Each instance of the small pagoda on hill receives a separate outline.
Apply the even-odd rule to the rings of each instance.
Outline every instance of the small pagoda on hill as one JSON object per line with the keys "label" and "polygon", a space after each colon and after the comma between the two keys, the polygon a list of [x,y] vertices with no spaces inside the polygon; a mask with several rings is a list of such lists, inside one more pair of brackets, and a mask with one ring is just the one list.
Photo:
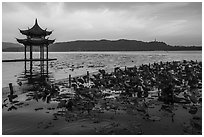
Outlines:
{"label": "small pagoda on hill", "polygon": [[[49,45],[54,43],[55,40],[49,40],[49,39],[45,37],[53,33],[51,32],[53,31],[47,31],[47,29],[42,29],[38,24],[37,19],[36,18],[34,26],[32,28],[25,30],[19,30],[21,34],[26,35],[26,38],[24,39],[20,39],[16,38],[19,43],[23,44],[25,48],[24,53],[24,59],[14,60],[17,61],[24,61],[25,63],[25,76],[27,77],[31,80],[38,76],[42,80],[47,77],[48,77],[48,61],[57,60],[55,59],[49,59],[48,56],[48,47]],[[34,72],[33,67],[33,62],[35,61],[39,61],[40,63],[40,72],[36,73]],[[33,47],[39,47],[40,55],[40,57],[38,58],[33,58]],[[29,48],[28,51],[30,56],[27,59],[26,55],[27,51],[27,48]],[[28,61],[30,65],[29,70],[27,70],[27,66],[26,65]],[[46,51],[46,56],[45,54]]]}

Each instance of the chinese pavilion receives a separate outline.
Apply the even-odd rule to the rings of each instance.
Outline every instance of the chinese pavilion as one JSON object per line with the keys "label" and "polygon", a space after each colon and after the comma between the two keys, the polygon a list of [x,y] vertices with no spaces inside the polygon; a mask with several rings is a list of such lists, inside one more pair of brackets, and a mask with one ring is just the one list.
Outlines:
{"label": "chinese pavilion", "polygon": [[[49,45],[54,43],[55,40],[49,40],[49,39],[45,37],[49,35],[53,32],[51,31],[47,31],[47,29],[42,29],[38,24],[37,20],[36,18],[34,26],[32,28],[25,30],[19,30],[21,34],[26,35],[26,38],[24,39],[20,39],[16,38],[16,40],[20,43],[24,45],[24,59],[18,59],[14,61],[24,61],[25,76],[32,79],[32,78],[36,76],[36,74],[34,74],[33,67],[33,62],[35,61],[39,61],[40,63],[40,78],[44,78],[48,77],[48,61],[57,60],[55,59],[49,59],[48,56],[48,47]],[[33,47],[39,47],[40,55],[40,57],[38,58],[33,58]],[[30,65],[29,70],[27,70],[27,66],[26,65],[28,61]],[[26,54],[27,52],[27,47],[29,52],[29,57],[27,58]],[[46,51],[46,55],[45,53]]]}

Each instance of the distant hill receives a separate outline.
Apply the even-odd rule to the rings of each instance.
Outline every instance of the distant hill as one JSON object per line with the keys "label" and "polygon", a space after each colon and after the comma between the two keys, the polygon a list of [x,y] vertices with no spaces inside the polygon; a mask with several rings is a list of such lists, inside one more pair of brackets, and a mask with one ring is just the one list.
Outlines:
{"label": "distant hill", "polygon": [[[24,50],[24,46],[20,44],[7,42],[2,42],[2,51],[5,52],[23,52]],[[39,49],[36,49],[36,46],[33,51],[39,51]],[[28,47],[27,50],[28,51],[29,51]]]}
{"label": "distant hill", "polygon": [[20,52],[22,47],[23,49],[23,46],[18,44],[7,42],[2,42],[2,51],[18,51],[19,50]]}
{"label": "distant hill", "polygon": [[[202,47],[192,46],[170,46],[163,42],[154,41],[150,42],[146,42],[134,40],[119,39],[121,40],[110,41],[112,40],[82,40],[66,42],[61,42],[55,43],[49,46],[49,51],[52,52],[60,52],[79,51],[164,51],[193,50],[202,50]],[[24,46],[18,44],[3,42],[2,45],[2,51],[5,52],[17,52],[24,51]],[[36,51],[38,51],[38,49],[33,50]]]}

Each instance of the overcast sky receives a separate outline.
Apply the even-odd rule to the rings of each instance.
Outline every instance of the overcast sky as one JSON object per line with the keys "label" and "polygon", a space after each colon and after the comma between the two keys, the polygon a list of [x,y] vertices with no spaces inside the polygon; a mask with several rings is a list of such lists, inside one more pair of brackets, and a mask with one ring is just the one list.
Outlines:
{"label": "overcast sky", "polygon": [[23,2],[16,3],[12,2],[6,3],[2,3],[2,32],[2,37],[4,42],[16,42],[15,37],[20,38],[25,38],[25,36],[21,35],[18,28],[23,29],[31,28],[34,24],[35,18],[37,18],[39,24],[43,29],[54,30],[50,38],[51,39],[56,38],[56,42],[79,40],[84,40],[107,39],[111,40],[122,39],[127,39],[147,41],[151,41],[156,38],[159,41],[163,41],[171,45],[201,45],[202,41],[202,3],[150,3],[141,3],[137,2],[131,3],[97,3],[69,3],[71,2],[63,3],[21,3]]}

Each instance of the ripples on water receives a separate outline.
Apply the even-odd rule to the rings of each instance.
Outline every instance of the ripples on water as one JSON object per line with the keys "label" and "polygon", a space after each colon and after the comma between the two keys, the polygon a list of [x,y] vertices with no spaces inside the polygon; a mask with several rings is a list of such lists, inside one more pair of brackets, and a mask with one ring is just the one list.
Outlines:
{"label": "ripples on water", "polygon": [[[79,52],[57,53],[49,53],[49,58],[57,58],[57,61],[53,61],[49,63],[49,70],[52,72],[55,79],[60,79],[67,78],[70,73],[73,76],[85,74],[88,70],[91,74],[91,72],[95,72],[100,69],[104,69],[112,71],[114,67],[134,66],[134,65],[138,66],[138,65],[150,63],[163,61],[164,62],[168,61],[191,60],[195,60],[202,61],[202,51],[176,51],[172,52],[158,51],[139,51],[135,52]],[[6,86],[11,82],[16,85],[17,75],[23,72],[24,68],[24,62],[19,62],[17,63],[2,63],[2,87]],[[17,59],[24,58],[24,53],[2,53],[2,59]],[[39,53],[34,53],[34,58],[39,57]],[[38,65],[38,63],[35,63],[36,68]],[[27,57],[30,55],[28,53]]]}

